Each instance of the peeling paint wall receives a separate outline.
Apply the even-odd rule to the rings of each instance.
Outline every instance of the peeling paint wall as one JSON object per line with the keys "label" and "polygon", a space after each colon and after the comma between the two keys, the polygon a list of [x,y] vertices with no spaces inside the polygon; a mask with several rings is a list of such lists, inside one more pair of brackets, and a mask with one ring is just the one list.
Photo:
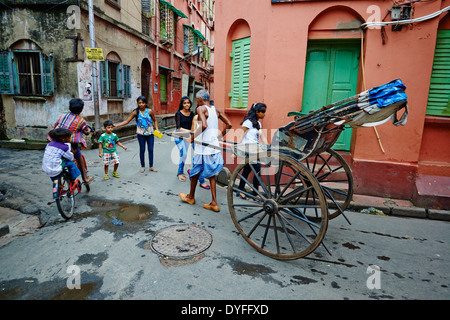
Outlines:
{"label": "peeling paint wall", "polygon": [[73,56],[73,41],[65,37],[76,35],[76,30],[67,28],[67,20],[69,15],[66,11],[68,5],[54,7],[50,10],[50,6],[46,5],[27,7],[17,7],[13,9],[1,7],[0,33],[2,36],[0,40],[0,50],[10,50],[18,45],[29,44],[38,49],[45,55],[53,54],[54,62],[54,73],[55,91],[53,95],[48,97],[39,96],[35,97],[15,95],[1,95],[5,116],[7,138],[23,138],[35,140],[44,140],[49,130],[53,125],[60,114],[68,111],[68,101],[72,98],[78,96],[76,81],[76,64],[65,61]]}

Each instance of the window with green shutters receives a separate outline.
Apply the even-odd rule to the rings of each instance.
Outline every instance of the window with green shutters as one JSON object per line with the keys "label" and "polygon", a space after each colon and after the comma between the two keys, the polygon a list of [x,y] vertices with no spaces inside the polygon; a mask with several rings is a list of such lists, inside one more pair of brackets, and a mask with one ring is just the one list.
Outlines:
{"label": "window with green shutters", "polygon": [[183,25],[184,37],[183,41],[184,47],[184,54],[192,54],[192,53],[200,48],[202,48],[203,52],[202,54],[202,58],[206,58],[204,56],[204,45],[202,41],[206,40],[200,32],[192,27],[188,25]]}
{"label": "window with green shutters", "polygon": [[107,98],[127,98],[131,97],[131,70],[130,66],[124,65],[121,63],[117,63],[110,61],[106,60],[104,61],[100,61],[100,78],[102,97]]}
{"label": "window with green shutters", "polygon": [[250,62],[250,37],[237,40],[234,40],[232,44],[232,52],[230,55],[232,59],[232,67],[231,90],[229,94],[231,98],[230,105],[231,108],[239,108],[246,109],[248,105],[249,76]]}
{"label": "window with green shutters", "polygon": [[160,37],[161,41],[172,43],[173,43],[174,37],[175,20],[174,13],[166,4],[160,3]]}
{"label": "window with green shutters", "polygon": [[29,96],[50,96],[54,94],[54,61],[52,56],[46,56],[39,51],[29,50],[15,50],[11,51],[0,51],[0,94],[22,95]]}
{"label": "window with green shutters", "polygon": [[426,115],[446,116],[450,116],[450,30],[438,30],[432,73],[428,98],[427,110]]}

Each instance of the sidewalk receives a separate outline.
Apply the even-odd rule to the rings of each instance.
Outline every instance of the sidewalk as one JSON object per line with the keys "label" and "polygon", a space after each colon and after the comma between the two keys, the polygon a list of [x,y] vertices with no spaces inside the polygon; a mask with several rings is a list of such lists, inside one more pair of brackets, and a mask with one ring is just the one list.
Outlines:
{"label": "sidewalk", "polygon": [[421,218],[446,221],[450,221],[450,210],[439,210],[423,208],[414,206],[411,201],[405,200],[395,199],[376,197],[354,194],[353,199],[349,206],[349,209],[359,212],[364,209],[373,208],[380,210],[385,214],[388,215],[403,217]]}

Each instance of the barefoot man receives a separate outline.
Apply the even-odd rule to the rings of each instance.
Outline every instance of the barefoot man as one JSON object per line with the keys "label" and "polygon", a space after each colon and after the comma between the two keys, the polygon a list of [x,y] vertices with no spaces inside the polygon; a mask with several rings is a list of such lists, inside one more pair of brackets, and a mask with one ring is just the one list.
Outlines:
{"label": "barefoot man", "polygon": [[190,204],[195,204],[195,189],[201,172],[205,179],[209,177],[212,197],[212,201],[208,204],[203,205],[204,209],[212,210],[216,212],[220,210],[216,200],[216,175],[222,170],[224,162],[219,145],[218,137],[219,131],[218,119],[225,123],[225,127],[221,133],[223,137],[231,127],[231,123],[223,113],[210,104],[210,96],[208,90],[202,89],[196,94],[196,98],[198,105],[197,111],[198,115],[198,126],[194,133],[194,140],[195,146],[194,150],[193,167],[190,172],[191,181],[189,194],[180,193],[179,196],[182,200]]}

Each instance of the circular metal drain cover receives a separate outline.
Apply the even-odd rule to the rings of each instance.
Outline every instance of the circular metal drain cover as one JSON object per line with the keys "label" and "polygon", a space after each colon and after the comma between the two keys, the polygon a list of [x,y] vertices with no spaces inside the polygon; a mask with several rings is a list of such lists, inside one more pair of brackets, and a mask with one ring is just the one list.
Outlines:
{"label": "circular metal drain cover", "polygon": [[176,258],[180,259],[189,258],[200,254],[207,250],[212,245],[212,235],[207,231],[194,225],[186,225],[176,225],[167,227],[157,232],[151,240],[151,247],[154,252],[160,255],[170,258]]}

